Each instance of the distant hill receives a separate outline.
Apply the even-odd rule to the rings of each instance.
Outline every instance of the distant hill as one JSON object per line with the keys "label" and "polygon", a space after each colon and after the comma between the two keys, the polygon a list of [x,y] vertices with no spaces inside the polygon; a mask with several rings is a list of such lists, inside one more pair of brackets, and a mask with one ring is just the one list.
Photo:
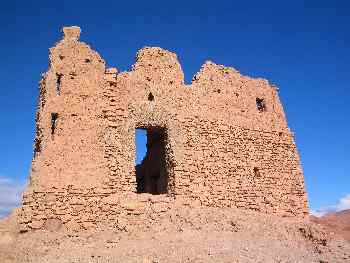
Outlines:
{"label": "distant hill", "polygon": [[332,231],[341,235],[350,242],[350,209],[342,211],[339,212],[329,213],[324,216],[319,218],[314,216],[311,217],[311,220],[316,223],[324,225]]}

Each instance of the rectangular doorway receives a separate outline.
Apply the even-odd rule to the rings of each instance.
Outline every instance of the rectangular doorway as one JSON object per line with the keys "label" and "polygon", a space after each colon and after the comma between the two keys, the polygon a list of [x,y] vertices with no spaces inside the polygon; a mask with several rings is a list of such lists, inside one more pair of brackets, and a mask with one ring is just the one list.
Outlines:
{"label": "rectangular doorway", "polygon": [[136,129],[135,134],[136,156],[136,164],[135,168],[136,172],[137,193],[148,193],[156,195],[159,194],[164,194],[168,193],[168,171],[166,161],[166,151],[165,147],[166,143],[166,133],[164,128],[156,127],[152,127],[148,128],[144,128]]}

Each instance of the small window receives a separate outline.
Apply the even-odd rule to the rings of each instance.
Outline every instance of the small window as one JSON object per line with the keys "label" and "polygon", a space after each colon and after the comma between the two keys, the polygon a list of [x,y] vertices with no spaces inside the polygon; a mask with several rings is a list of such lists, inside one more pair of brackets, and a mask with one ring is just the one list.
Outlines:
{"label": "small window", "polygon": [[57,123],[58,115],[58,113],[51,113],[51,135],[54,135]]}
{"label": "small window", "polygon": [[63,74],[60,74],[56,73],[56,91],[57,95],[60,95],[61,87],[61,83]]}
{"label": "small window", "polygon": [[259,98],[256,98],[256,103],[257,109],[261,112],[267,111],[266,110],[266,105],[264,100]]}
{"label": "small window", "polygon": [[150,92],[148,96],[148,100],[150,101],[154,101],[154,97],[152,93]]}
{"label": "small window", "polygon": [[34,147],[34,157],[36,157],[41,151],[41,138],[37,137],[35,138]]}
{"label": "small window", "polygon": [[254,167],[254,174],[257,178],[258,177],[260,176],[260,172],[258,168],[256,167]]}

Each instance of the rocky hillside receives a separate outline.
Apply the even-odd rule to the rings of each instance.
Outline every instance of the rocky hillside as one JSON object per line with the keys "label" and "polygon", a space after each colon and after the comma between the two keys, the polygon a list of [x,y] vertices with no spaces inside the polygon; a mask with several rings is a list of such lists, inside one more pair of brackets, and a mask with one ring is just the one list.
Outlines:
{"label": "rocky hillside", "polygon": [[325,226],[330,230],[337,233],[341,235],[350,242],[350,208],[349,210],[345,210],[340,212],[330,213],[320,218],[315,217],[313,216],[311,217],[312,221]]}
{"label": "rocky hillside", "polygon": [[1,222],[0,231],[0,258],[2,263],[9,262],[57,262],[61,263],[68,262],[319,262],[350,262],[350,244],[336,234],[330,233],[326,228],[307,219],[286,218],[249,211],[228,209],[183,207],[176,207],[164,213],[159,221],[155,222],[151,214],[144,224],[133,225],[128,222],[120,222],[116,219],[114,227],[107,228],[102,225],[96,230],[87,230],[80,232],[74,232],[63,229],[57,229],[53,231],[35,231],[23,233],[19,233],[15,215]]}

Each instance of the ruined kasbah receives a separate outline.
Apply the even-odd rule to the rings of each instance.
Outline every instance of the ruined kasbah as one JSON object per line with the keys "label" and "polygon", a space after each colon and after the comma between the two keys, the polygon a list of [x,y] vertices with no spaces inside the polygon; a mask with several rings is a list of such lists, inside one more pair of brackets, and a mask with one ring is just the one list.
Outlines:
{"label": "ruined kasbah", "polygon": [[[64,27],[63,38],[49,51],[49,68],[40,81],[33,158],[29,184],[24,194],[20,215],[21,232],[36,229],[46,229],[56,226],[75,231],[116,224],[120,227],[130,224],[135,226],[146,224],[145,218],[151,217],[155,224],[162,214],[174,207],[227,207],[254,210],[265,213],[302,218],[309,214],[303,173],[292,133],[288,127],[283,109],[278,94],[278,88],[262,78],[252,78],[242,75],[234,68],[222,66],[209,61],[205,62],[190,84],[184,84],[184,74],[175,54],[157,47],[146,47],[138,51],[135,64],[129,72],[120,72],[115,68],[107,68],[101,56],[80,40],[80,27]],[[140,165],[135,166],[135,129],[147,130],[147,153]]]}

